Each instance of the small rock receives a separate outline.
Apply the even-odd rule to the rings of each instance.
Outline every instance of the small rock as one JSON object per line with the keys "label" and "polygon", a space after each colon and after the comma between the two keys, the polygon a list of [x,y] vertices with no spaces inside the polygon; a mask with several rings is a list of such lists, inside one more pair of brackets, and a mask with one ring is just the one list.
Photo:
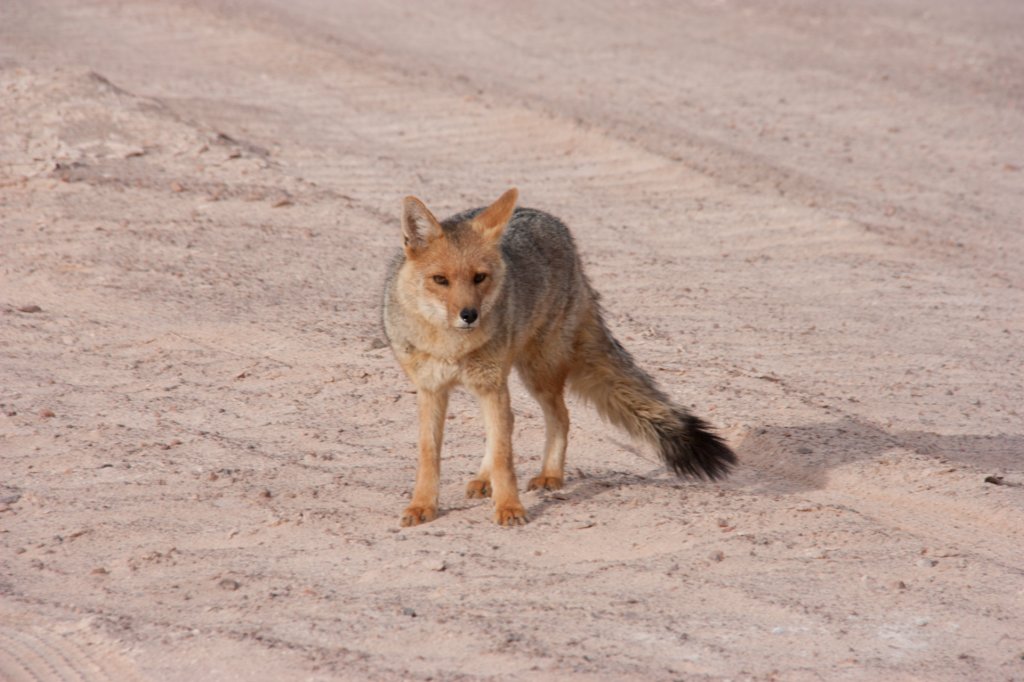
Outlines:
{"label": "small rock", "polygon": [[378,337],[371,341],[369,346],[370,350],[376,350],[388,347],[389,344],[384,340]]}
{"label": "small rock", "polygon": [[218,582],[218,587],[225,590],[234,591],[238,590],[242,585],[236,580],[229,578],[225,578]]}
{"label": "small rock", "polygon": [[428,559],[423,562],[422,565],[425,569],[438,572],[442,572],[446,570],[447,566],[446,562],[442,559]]}
{"label": "small rock", "polygon": [[900,580],[896,580],[890,583],[891,589],[896,590],[906,590],[907,586],[904,581]]}
{"label": "small rock", "polygon": [[42,419],[47,419],[52,418],[56,416],[52,410],[48,409],[43,409],[38,412],[38,417]]}
{"label": "small rock", "polygon": [[23,306],[17,308],[18,311],[24,313],[34,313],[43,312],[40,306],[32,304]]}
{"label": "small rock", "polygon": [[1001,476],[989,476],[984,479],[984,482],[997,485],[1016,487],[1021,487],[1023,484],[1019,482],[1011,482],[1006,480]]}
{"label": "small rock", "polygon": [[109,575],[109,570],[104,567],[97,567],[91,570],[91,575]]}
{"label": "small rock", "polygon": [[926,568],[930,568],[936,566],[938,562],[937,560],[925,557],[922,557],[916,562],[918,567]]}
{"label": "small rock", "polygon": [[719,562],[723,561],[725,557],[724,552],[717,550],[712,552],[708,555],[708,559],[715,562]]}
{"label": "small rock", "polygon": [[415,610],[409,607],[403,607],[401,611],[402,615],[416,618],[417,614]]}

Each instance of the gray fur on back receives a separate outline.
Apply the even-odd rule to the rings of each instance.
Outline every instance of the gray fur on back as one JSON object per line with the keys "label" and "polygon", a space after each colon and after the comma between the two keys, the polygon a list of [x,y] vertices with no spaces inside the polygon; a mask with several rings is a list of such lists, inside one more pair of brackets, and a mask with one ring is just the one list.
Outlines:
{"label": "gray fur on back", "polygon": [[[528,331],[529,336],[542,337],[552,331],[546,322],[558,320],[564,328],[562,332],[574,331],[576,316],[564,317],[567,312],[578,308],[580,297],[588,297],[591,289],[586,285],[574,240],[566,225],[559,218],[539,210],[521,207],[516,208],[503,234],[501,244],[502,254],[507,264],[505,290],[508,297],[505,303],[513,313],[506,318],[514,325],[514,333]],[[442,221],[442,228],[451,229],[472,219],[485,208],[481,207],[462,212]]]}

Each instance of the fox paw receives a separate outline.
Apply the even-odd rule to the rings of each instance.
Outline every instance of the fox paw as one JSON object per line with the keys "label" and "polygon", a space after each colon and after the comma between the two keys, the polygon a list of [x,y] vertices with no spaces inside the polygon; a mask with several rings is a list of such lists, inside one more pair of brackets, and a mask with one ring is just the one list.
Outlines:
{"label": "fox paw", "polygon": [[547,476],[541,475],[532,478],[528,484],[527,490],[543,490],[554,491],[563,488],[563,477]]}
{"label": "fox paw", "polygon": [[491,486],[489,481],[478,479],[471,479],[466,486],[466,494],[467,498],[485,498],[491,496]]}
{"label": "fox paw", "polygon": [[495,522],[503,526],[518,526],[526,524],[527,520],[525,508],[520,504],[516,503],[514,504],[508,504],[497,508],[495,512]]}
{"label": "fox paw", "polygon": [[433,506],[424,506],[412,505],[404,510],[401,519],[401,526],[406,527],[417,525],[434,520],[437,515],[437,509]]}

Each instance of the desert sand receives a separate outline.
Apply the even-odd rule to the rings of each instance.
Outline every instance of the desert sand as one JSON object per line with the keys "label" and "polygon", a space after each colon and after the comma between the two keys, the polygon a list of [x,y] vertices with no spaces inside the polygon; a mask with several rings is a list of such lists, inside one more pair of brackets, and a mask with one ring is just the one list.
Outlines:
{"label": "desert sand", "polygon": [[[5,0],[0,6],[0,680],[1024,680],[1024,5],[1015,0],[585,2],[415,3],[330,0]],[[458,393],[447,423],[440,519],[400,530],[415,470],[415,394],[384,343],[378,310],[386,263],[400,244],[399,201],[414,193],[440,216],[489,202],[514,185],[523,204],[553,212],[570,224],[616,335],[674,398],[717,426],[742,459],[731,478],[713,483],[673,478],[650,453],[573,401],[566,488],[523,496],[532,522],[514,530],[493,525],[489,501],[462,497],[482,453],[483,429],[475,401]],[[521,484],[538,470],[544,431],[541,411],[515,382],[516,455]]]}

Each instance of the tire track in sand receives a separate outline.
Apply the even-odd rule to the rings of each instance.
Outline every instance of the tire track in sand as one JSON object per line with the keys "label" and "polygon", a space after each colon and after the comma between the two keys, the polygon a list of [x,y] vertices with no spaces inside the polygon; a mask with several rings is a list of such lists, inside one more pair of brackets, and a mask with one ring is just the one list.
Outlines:
{"label": "tire track in sand", "polygon": [[127,660],[116,651],[113,643],[102,641],[90,641],[87,649],[66,636],[37,627],[16,628],[0,626],[0,681],[13,682],[133,682],[142,680]]}

